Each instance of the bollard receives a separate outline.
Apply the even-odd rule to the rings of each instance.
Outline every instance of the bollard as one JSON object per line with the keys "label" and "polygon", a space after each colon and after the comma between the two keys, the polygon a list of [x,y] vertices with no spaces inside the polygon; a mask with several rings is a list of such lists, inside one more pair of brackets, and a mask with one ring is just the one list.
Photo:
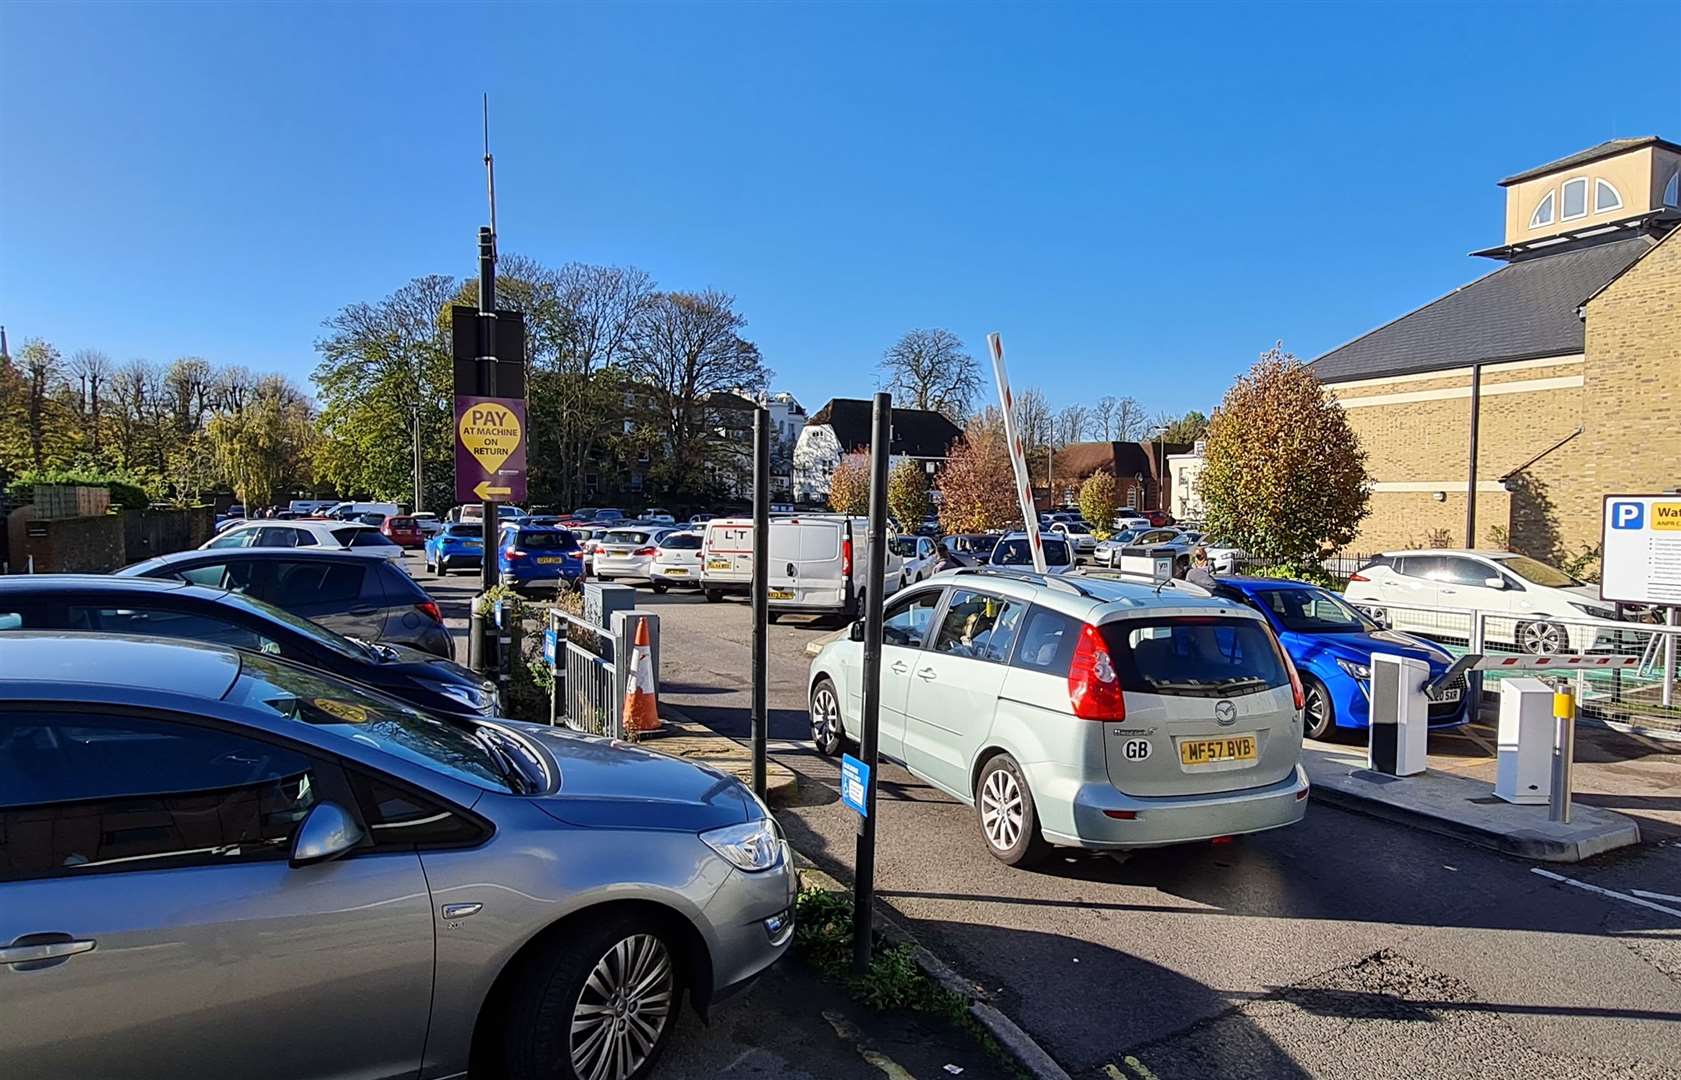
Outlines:
{"label": "bollard", "polygon": [[1568,690],[1556,690],[1554,696],[1555,733],[1548,821],[1569,824],[1571,815],[1572,779],[1574,748],[1575,700]]}

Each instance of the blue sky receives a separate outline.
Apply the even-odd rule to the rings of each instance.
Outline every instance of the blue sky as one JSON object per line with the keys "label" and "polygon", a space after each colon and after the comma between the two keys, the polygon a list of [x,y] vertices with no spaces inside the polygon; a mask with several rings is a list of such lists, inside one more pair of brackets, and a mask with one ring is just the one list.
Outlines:
{"label": "blue sky", "polygon": [[544,259],[634,263],[667,287],[732,291],[777,380],[809,405],[873,389],[877,357],[906,327],[947,326],[983,358],[986,331],[1003,332],[1015,383],[1041,385],[1055,404],[1129,393],[1153,409],[1205,408],[1275,338],[1307,359],[1493,268],[1465,252],[1501,241],[1502,176],[1620,134],[1681,135],[1681,67],[1665,49],[1681,21],[1674,3],[1255,5],[700,4],[532,5],[0,4],[0,312],[11,335],[163,361],[190,353],[307,379],[321,320],[347,302],[375,299],[422,272],[474,273],[474,232],[484,217],[478,93],[490,92],[503,248]]}

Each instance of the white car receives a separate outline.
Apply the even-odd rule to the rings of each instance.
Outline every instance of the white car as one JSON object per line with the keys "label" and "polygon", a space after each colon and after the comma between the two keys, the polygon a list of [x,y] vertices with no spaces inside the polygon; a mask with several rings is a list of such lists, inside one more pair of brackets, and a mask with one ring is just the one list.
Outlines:
{"label": "white car", "polygon": [[1092,555],[1098,542],[1084,521],[1053,521],[1049,531],[1062,536],[1072,544],[1077,556]]}
{"label": "white car", "polygon": [[1151,519],[1128,510],[1123,510],[1113,520],[1112,526],[1115,531],[1138,530],[1146,530],[1152,527]]}
{"label": "white car", "polygon": [[[987,561],[988,566],[1033,570],[1033,562],[1029,539],[1025,532],[1013,532],[1002,537],[994,547]],[[1041,533],[1041,539],[1048,573],[1054,575],[1070,574],[1076,569],[1077,564],[1073,549],[1068,540],[1059,534]]]}
{"label": "white car", "polygon": [[676,525],[676,519],[670,512],[660,508],[647,508],[640,517],[639,521],[655,524]]}
{"label": "white car", "polygon": [[443,529],[443,523],[435,513],[429,512],[418,512],[411,515],[423,536],[428,537],[435,535]]}
{"label": "white car", "polygon": [[674,585],[700,587],[702,534],[695,529],[667,533],[657,544],[650,574],[653,590],[657,593],[664,593]]}
{"label": "white car", "polygon": [[907,584],[925,580],[936,572],[940,561],[937,547],[930,537],[919,535],[899,535],[890,540],[891,549],[903,560],[903,574]]}
{"label": "white car", "polygon": [[660,540],[672,530],[663,526],[650,526],[612,527],[597,537],[592,569],[593,574],[602,581],[624,578],[651,579],[653,563]]}
{"label": "white car", "polygon": [[1189,567],[1191,551],[1197,542],[1195,537],[1175,528],[1149,528],[1135,532],[1130,531],[1097,545],[1093,553],[1093,561],[1100,565],[1116,569],[1124,569],[1121,563],[1123,555],[1137,557],[1139,570],[1144,570],[1143,559],[1153,559],[1165,556],[1172,557],[1174,574],[1181,577]]}
{"label": "white car", "polygon": [[[1190,588],[1028,573],[1005,575],[961,568],[908,588],[884,608],[879,753],[975,809],[977,830],[991,854],[1009,865],[1028,865],[1045,857],[1053,845],[1109,850],[1169,845],[1288,826],[1303,818],[1309,789],[1301,758],[1303,689],[1298,675],[1262,615],[1239,603]],[[808,669],[808,699],[813,741],[820,754],[835,755],[861,730],[864,626],[855,622],[848,637],[825,644]]]}
{"label": "white car", "polygon": [[1433,549],[1384,553],[1358,569],[1350,578],[1343,596],[1389,628],[1430,636],[1464,638],[1470,633],[1469,611],[1485,615],[1485,642],[1512,646],[1536,655],[1586,651],[1613,643],[1622,624],[1614,620],[1615,608],[1600,599],[1597,590],[1550,566],[1523,555],[1504,551]]}
{"label": "white car", "polygon": [[233,526],[201,545],[201,550],[250,547],[315,548],[326,550],[354,549],[377,553],[394,562],[400,562],[404,549],[374,526],[340,521],[282,520],[249,520]]}

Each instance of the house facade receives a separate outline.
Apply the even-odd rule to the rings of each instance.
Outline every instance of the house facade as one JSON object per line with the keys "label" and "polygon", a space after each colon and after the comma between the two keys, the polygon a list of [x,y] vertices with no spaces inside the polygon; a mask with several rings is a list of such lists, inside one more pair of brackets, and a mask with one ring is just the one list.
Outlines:
{"label": "house facade", "polygon": [[1597,545],[1603,494],[1668,490],[1681,484],[1681,193],[1681,145],[1647,137],[1614,140],[1507,178],[1503,244],[1473,254],[1501,262],[1496,270],[1315,359],[1309,369],[1343,407],[1368,456],[1372,509],[1352,547],[1361,552],[1438,544],[1509,548],[1555,562]]}
{"label": "house facade", "polygon": [[[794,501],[803,504],[826,505],[833,471],[846,453],[870,448],[873,424],[873,401],[839,398],[831,400],[806,420],[795,444],[792,461]],[[921,461],[932,475],[948,456],[951,446],[963,437],[961,429],[947,417],[934,410],[893,408],[889,467],[907,459]]]}
{"label": "house facade", "polygon": [[1116,479],[1116,506],[1123,508],[1168,510],[1167,481],[1169,459],[1192,449],[1188,444],[1157,441],[1125,442],[1075,442],[1055,452],[1047,482],[1047,507],[1077,505],[1080,487],[1088,477],[1100,471],[1109,471]]}

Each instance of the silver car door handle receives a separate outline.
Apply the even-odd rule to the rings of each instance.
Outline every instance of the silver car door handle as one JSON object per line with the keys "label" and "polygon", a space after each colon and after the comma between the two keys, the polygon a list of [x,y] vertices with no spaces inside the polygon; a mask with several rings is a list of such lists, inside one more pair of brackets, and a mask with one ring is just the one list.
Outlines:
{"label": "silver car door handle", "polygon": [[890,670],[897,674],[903,675],[909,670],[907,665],[901,661],[896,661],[890,666]]}
{"label": "silver car door handle", "polygon": [[441,912],[444,919],[449,920],[462,919],[477,914],[483,907],[482,903],[468,902],[464,903],[453,903],[442,905]]}
{"label": "silver car door handle", "polygon": [[936,678],[936,671],[931,667],[925,667],[917,671],[918,677],[926,681]]}
{"label": "silver car door handle", "polygon": [[96,943],[93,939],[71,939],[0,947],[0,963],[11,964],[25,964],[66,959],[71,956],[94,950]]}

